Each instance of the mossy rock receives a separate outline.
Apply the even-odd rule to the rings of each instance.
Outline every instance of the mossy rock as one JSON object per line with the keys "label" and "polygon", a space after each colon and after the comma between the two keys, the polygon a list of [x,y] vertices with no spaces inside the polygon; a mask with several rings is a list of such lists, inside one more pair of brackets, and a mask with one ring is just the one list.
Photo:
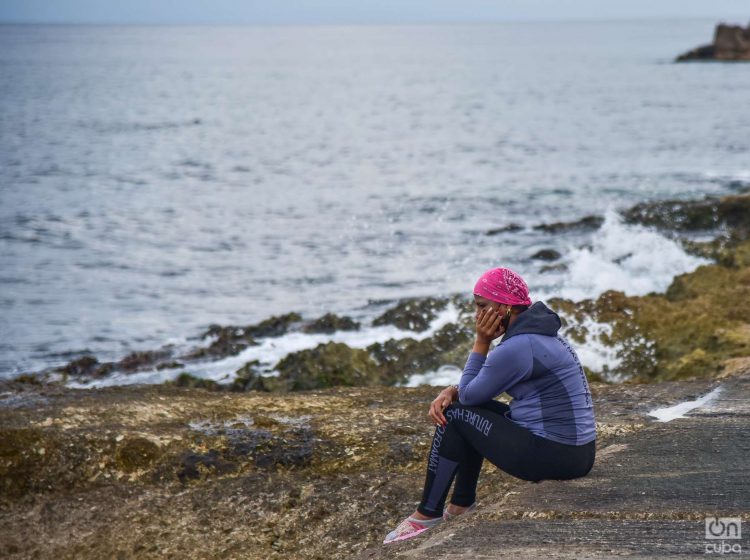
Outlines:
{"label": "mossy rock", "polygon": [[431,337],[419,341],[411,338],[399,339],[391,339],[383,343],[375,343],[367,347],[367,350],[380,367],[384,384],[391,385],[405,382],[408,376],[436,369],[445,365],[454,365],[462,368],[468,356],[473,332],[455,323],[449,323],[440,329]]}
{"label": "mossy rock", "polygon": [[420,332],[428,329],[431,323],[436,317],[438,312],[446,308],[448,300],[444,298],[437,298],[428,297],[424,298],[414,298],[402,299],[393,307],[387,310],[379,316],[373,321],[373,325],[377,326],[384,325],[392,325],[404,330],[409,330]]}
{"label": "mossy rock", "polygon": [[627,223],[637,223],[668,231],[689,231],[714,230],[722,226],[732,228],[738,233],[745,232],[745,240],[747,237],[746,232],[750,231],[750,194],[719,197],[707,197],[701,200],[665,200],[640,203],[622,213]]}
{"label": "mossy rock", "polygon": [[232,391],[239,392],[252,391],[269,392],[283,390],[287,385],[275,377],[265,376],[261,375],[258,370],[260,363],[258,360],[248,362],[236,371],[236,376],[228,388]]}
{"label": "mossy rock", "polygon": [[194,376],[187,372],[181,372],[172,382],[166,382],[166,384],[173,385],[179,387],[194,389],[204,389],[212,391],[219,391],[223,389],[220,384],[212,380],[200,378]]}
{"label": "mossy rock", "polygon": [[126,472],[132,472],[150,467],[161,455],[161,449],[157,444],[143,437],[127,437],[117,448],[115,458],[117,467]]}
{"label": "mossy rock", "polygon": [[258,323],[244,328],[245,334],[256,338],[267,337],[276,337],[281,336],[287,332],[293,324],[300,322],[302,318],[297,312],[291,312],[281,315],[273,316]]}
{"label": "mossy rock", "polygon": [[351,348],[345,344],[332,342],[325,344],[321,344],[314,348],[292,353],[288,355],[277,364],[275,368],[280,374],[278,379],[286,385],[286,389],[294,391],[314,389],[338,386],[367,386],[380,384],[381,380],[380,369],[365,350]]}
{"label": "mossy rock", "polygon": [[346,331],[357,330],[360,328],[360,324],[349,317],[341,316],[332,313],[328,313],[302,327],[303,332],[310,333],[320,333],[331,334],[337,331]]}

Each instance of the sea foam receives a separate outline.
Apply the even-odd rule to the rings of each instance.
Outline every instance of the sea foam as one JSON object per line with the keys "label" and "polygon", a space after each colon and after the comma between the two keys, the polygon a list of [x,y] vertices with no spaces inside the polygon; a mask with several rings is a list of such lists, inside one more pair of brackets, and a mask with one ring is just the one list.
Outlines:
{"label": "sea foam", "polygon": [[571,249],[566,258],[567,272],[563,278],[559,296],[575,300],[594,298],[608,290],[619,290],[628,295],[642,295],[652,292],[663,292],[675,276],[690,271],[711,261],[704,258],[688,255],[677,241],[670,239],[647,227],[636,225],[625,224],[618,213],[611,209],[606,212],[604,224],[595,234],[590,246]]}

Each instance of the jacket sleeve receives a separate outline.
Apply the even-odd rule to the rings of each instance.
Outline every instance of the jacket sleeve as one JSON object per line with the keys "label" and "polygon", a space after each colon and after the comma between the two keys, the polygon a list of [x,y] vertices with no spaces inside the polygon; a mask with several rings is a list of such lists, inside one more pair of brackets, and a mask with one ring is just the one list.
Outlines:
{"label": "jacket sleeve", "polygon": [[472,352],[467,361],[459,385],[459,402],[464,405],[477,405],[487,402],[529,376],[533,368],[533,359],[530,340],[526,336],[518,335],[501,344],[491,351],[487,357],[480,353]]}

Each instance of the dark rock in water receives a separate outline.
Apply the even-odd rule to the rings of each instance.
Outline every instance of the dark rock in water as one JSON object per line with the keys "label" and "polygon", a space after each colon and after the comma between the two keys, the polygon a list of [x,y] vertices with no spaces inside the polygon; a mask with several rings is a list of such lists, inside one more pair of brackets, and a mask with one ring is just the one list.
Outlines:
{"label": "dark rock in water", "polygon": [[271,317],[251,326],[245,327],[245,334],[256,338],[269,337],[276,337],[281,336],[287,332],[292,324],[300,322],[302,318],[297,312],[291,312],[285,314]]}
{"label": "dark rock in water", "polygon": [[84,357],[71,361],[67,365],[57,369],[56,371],[65,377],[84,378],[100,378],[109,375],[115,368],[115,364],[111,362],[100,363],[94,356],[85,356]]}
{"label": "dark rock in water", "polygon": [[116,364],[120,369],[126,372],[134,372],[142,369],[154,367],[155,363],[170,357],[170,352],[165,350],[158,350],[154,351],[140,351],[134,352],[128,355]]}
{"label": "dark rock in water", "polygon": [[360,328],[360,324],[349,317],[342,317],[332,313],[328,313],[302,327],[303,332],[310,333],[320,333],[331,334],[337,331],[344,331],[357,330]]}
{"label": "dark rock in water", "polygon": [[160,371],[166,369],[172,369],[179,368],[184,366],[185,365],[181,363],[176,361],[172,361],[170,362],[165,362],[158,364],[157,363],[156,369]]}
{"label": "dark rock in water", "polygon": [[557,263],[559,264],[545,265],[540,268],[540,273],[555,272],[563,272],[568,269],[567,265],[563,263]]}
{"label": "dark rock in water", "polygon": [[520,225],[515,223],[510,223],[512,224],[498,228],[488,230],[485,234],[490,236],[508,232],[513,232],[520,231],[524,229],[524,227]]}
{"label": "dark rock in water", "polygon": [[362,386],[377,385],[381,382],[379,368],[366,351],[361,349],[353,349],[342,343],[330,342],[326,344],[321,344],[314,348],[292,353],[283,358],[274,368],[280,372],[279,380],[286,384],[286,389],[294,391],[339,386]]}
{"label": "dark rock in water", "polygon": [[717,25],[715,29],[713,43],[696,48],[677,57],[676,62],[696,60],[739,61],[750,61],[750,25],[746,28],[736,25],[722,24]]}
{"label": "dark rock in water", "polygon": [[655,227],[662,230],[673,231],[695,231],[712,230],[722,227],[728,227],[734,229],[734,235],[747,238],[747,234],[750,230],[750,195],[735,195],[722,197],[710,197],[700,200],[667,200],[640,203],[621,213],[627,223],[635,223]]}
{"label": "dark rock in water", "polygon": [[373,321],[373,325],[377,326],[390,324],[404,330],[410,330],[420,332],[428,329],[431,321],[435,319],[438,312],[444,310],[448,303],[448,300],[429,297],[424,298],[411,298],[399,300],[397,305],[387,310]]}
{"label": "dark rock in water", "polygon": [[559,252],[553,249],[542,249],[531,256],[532,259],[539,260],[551,261],[559,259],[562,256]]}
{"label": "dark rock in water", "polygon": [[591,215],[572,222],[557,222],[549,224],[541,224],[533,227],[534,230],[543,231],[549,233],[567,233],[573,231],[580,231],[595,230],[601,227],[604,221],[604,217]]}
{"label": "dark rock in water", "polygon": [[203,334],[202,338],[206,338],[212,336],[217,338],[207,347],[197,348],[182,357],[188,359],[211,358],[219,358],[238,354],[248,347],[257,343],[252,336],[248,335],[243,327],[222,327],[218,325],[211,325],[207,331]]}
{"label": "dark rock in water", "polygon": [[59,369],[61,372],[71,376],[88,376],[93,374],[100,364],[98,360],[93,356],[84,356],[76,360],[71,361],[65,366]]}
{"label": "dark rock in water", "polygon": [[215,337],[216,339],[211,345],[205,348],[198,348],[187,354],[184,358],[191,359],[224,357],[238,354],[248,347],[257,344],[255,338],[280,336],[286,333],[292,324],[300,322],[302,318],[298,313],[293,312],[282,315],[273,316],[254,325],[244,327],[212,325],[202,334],[201,338]]}

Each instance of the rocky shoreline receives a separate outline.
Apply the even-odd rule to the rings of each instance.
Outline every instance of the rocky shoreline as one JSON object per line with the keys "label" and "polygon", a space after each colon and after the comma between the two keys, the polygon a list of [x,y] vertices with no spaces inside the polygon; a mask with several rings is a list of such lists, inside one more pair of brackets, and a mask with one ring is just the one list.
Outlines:
{"label": "rocky shoreline", "polygon": [[[248,326],[210,326],[199,345],[178,355],[169,347],[137,353],[113,363],[101,363],[87,355],[57,369],[0,383],[0,556],[12,558],[314,558],[381,557],[380,539],[417,501],[432,429],[424,414],[436,389],[395,387],[411,374],[447,364],[463,365],[472,333],[472,312],[464,298],[403,299],[384,310],[375,322],[414,332],[412,337],[384,340],[359,349],[335,341],[288,354],[275,365],[279,377],[267,377],[257,363],[245,363],[226,384],[183,374],[164,384],[75,389],[65,384],[160,368],[179,370],[187,363],[239,355],[246,349],[289,332],[329,332],[361,329],[353,319],[328,315],[309,322],[292,313]],[[746,392],[750,363],[750,193],[692,201],[665,201],[640,205],[622,213],[625,220],[662,229],[691,251],[713,262],[676,277],[665,293],[631,296],[612,291],[582,302],[556,298],[548,303],[565,318],[564,334],[579,345],[594,339],[612,351],[611,368],[588,372],[596,407],[599,455],[616,452],[618,444],[638,446],[639,437],[676,438],[680,428],[656,428],[648,410],[701,396],[721,382]],[[480,504],[508,503],[517,491],[529,496],[526,484],[488,467],[480,483]],[[437,316],[454,305],[457,319],[430,331]],[[619,509],[588,515],[599,522],[623,518]],[[500,511],[500,520],[508,521],[525,507],[521,499],[511,513]],[[727,437],[739,439],[740,413]],[[686,234],[697,233],[713,235],[707,242]],[[735,440],[738,454],[747,449],[745,440]],[[409,548],[404,545],[387,552],[395,557]],[[544,493],[531,506],[543,511]],[[717,510],[705,504],[696,510],[702,514]],[[679,467],[665,459],[662,472]],[[570,522],[570,513],[549,513]],[[635,474],[632,492],[644,475]],[[721,462],[708,467],[723,473]],[[465,537],[462,551],[473,546]]]}
{"label": "rocky shoreline", "polygon": [[[675,277],[665,293],[630,296],[610,290],[593,299],[578,301],[554,298],[547,303],[564,318],[563,334],[579,345],[594,345],[609,354],[601,369],[586,368],[590,379],[608,381],[636,380],[647,381],[714,375],[736,358],[750,354],[748,279],[750,274],[750,194],[739,194],[693,200],[669,200],[639,204],[620,213],[625,223],[647,226],[679,241],[687,252],[713,261],[695,271]],[[188,373],[189,365],[215,363],[290,334],[361,333],[362,325],[350,317],[330,314],[307,321],[294,312],[272,317],[253,325],[235,326],[212,325],[198,337],[199,344],[186,349],[169,346],[130,354],[119,361],[100,363],[94,355],[84,355],[61,367],[18,377],[19,383],[74,383],[81,388],[116,374],[126,378],[144,372],[172,372],[167,383],[187,387],[239,392],[251,390],[282,393],[339,386],[394,386],[404,384],[410,377],[448,365],[462,369],[473,334],[473,312],[471,303],[463,294],[447,297],[411,298],[389,303],[372,321],[371,327],[389,327],[399,334],[357,348],[331,339],[309,348],[290,352],[269,365],[252,359],[224,369],[222,379],[208,379]],[[574,222],[543,225],[554,232],[601,226],[601,217],[591,216]],[[534,255],[547,263],[542,268],[566,267],[557,254]],[[437,316],[453,308],[452,320],[431,329]]]}

